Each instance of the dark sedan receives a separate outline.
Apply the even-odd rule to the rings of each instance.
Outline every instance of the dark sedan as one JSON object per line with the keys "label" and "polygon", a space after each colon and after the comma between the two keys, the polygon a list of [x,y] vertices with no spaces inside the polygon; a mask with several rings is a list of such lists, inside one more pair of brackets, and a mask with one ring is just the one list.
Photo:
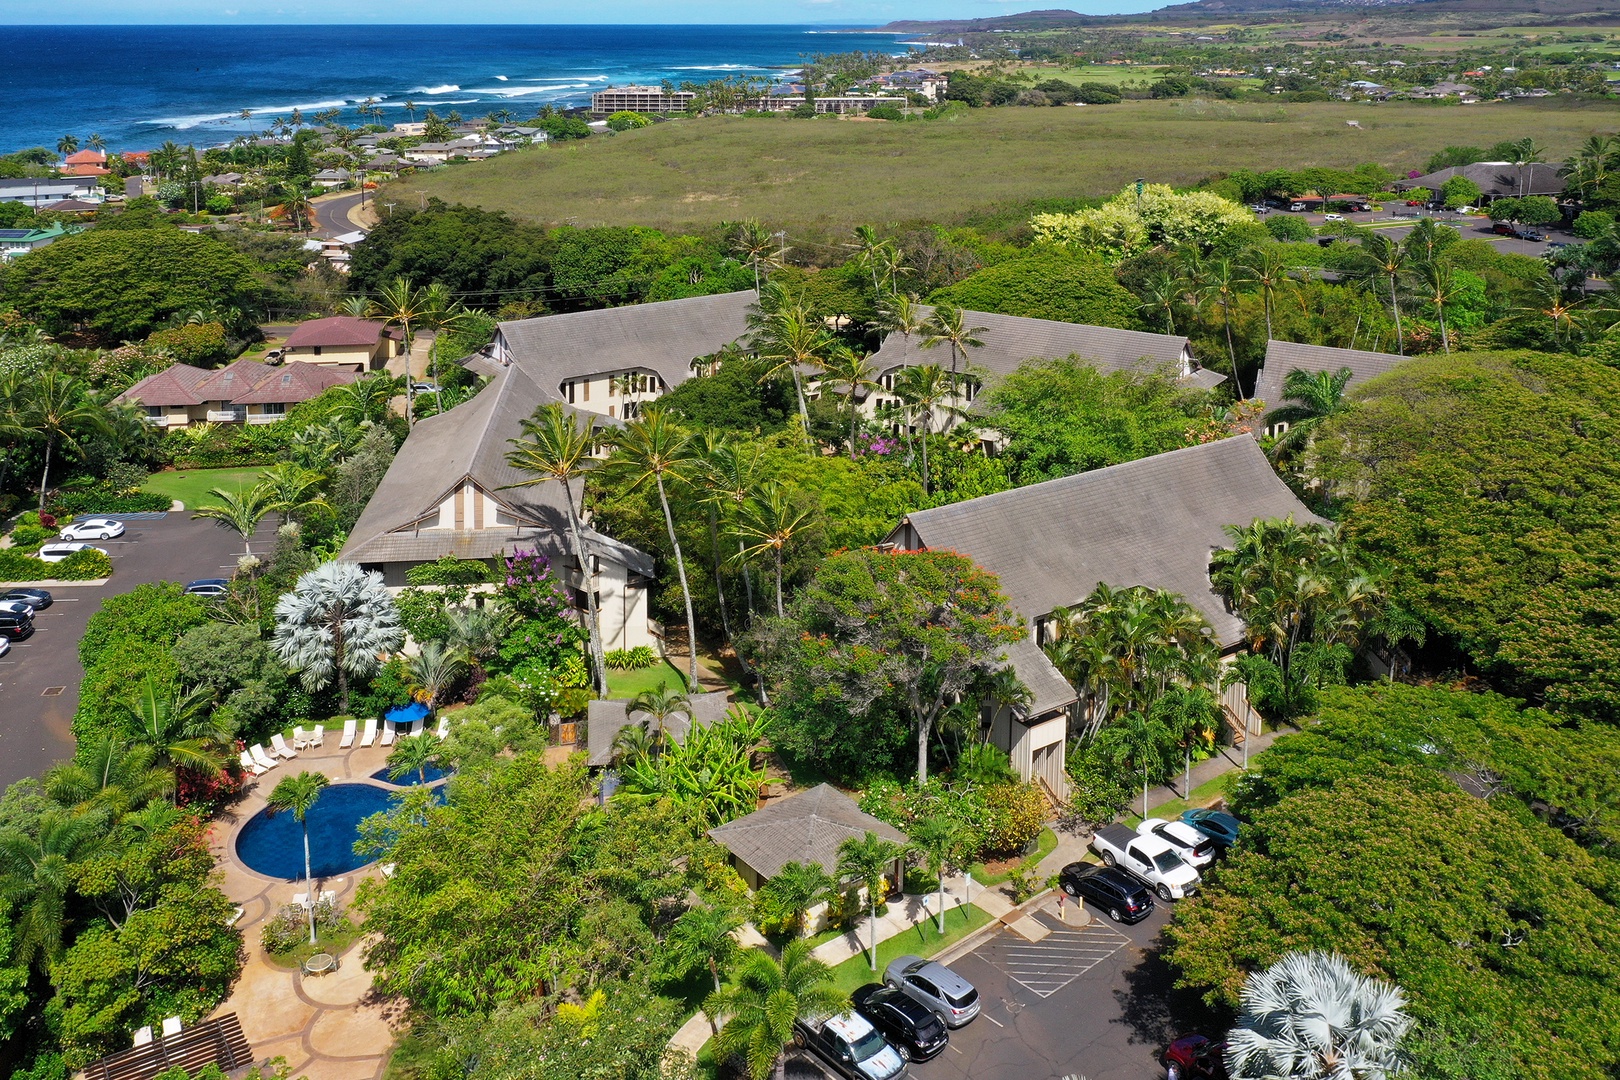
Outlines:
{"label": "dark sedan", "polygon": [[1106,913],[1114,922],[1137,923],[1148,917],[1155,908],[1150,890],[1135,876],[1120,868],[1079,862],[1066,865],[1060,873],[1060,886],[1067,895],[1083,898]]}
{"label": "dark sedan", "polygon": [[1190,809],[1182,812],[1181,819],[1222,847],[1231,847],[1238,842],[1241,822],[1231,814],[1211,809]]}
{"label": "dark sedan", "polygon": [[53,602],[52,594],[47,590],[29,587],[9,589],[0,594],[0,600],[21,602],[27,604],[35,610],[40,610],[50,607]]}
{"label": "dark sedan", "polygon": [[915,1062],[926,1061],[941,1052],[949,1041],[946,1026],[934,1011],[895,988],[879,983],[869,983],[852,992],[851,998],[855,1011],[864,1017],[896,1048],[909,1060]]}

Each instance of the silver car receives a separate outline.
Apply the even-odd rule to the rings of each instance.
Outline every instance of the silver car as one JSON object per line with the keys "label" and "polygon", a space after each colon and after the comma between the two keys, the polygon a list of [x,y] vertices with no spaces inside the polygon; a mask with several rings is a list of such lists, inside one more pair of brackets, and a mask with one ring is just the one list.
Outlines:
{"label": "silver car", "polygon": [[934,1011],[949,1028],[960,1028],[979,1014],[981,1007],[980,997],[972,984],[944,965],[907,954],[892,961],[885,970],[884,981]]}

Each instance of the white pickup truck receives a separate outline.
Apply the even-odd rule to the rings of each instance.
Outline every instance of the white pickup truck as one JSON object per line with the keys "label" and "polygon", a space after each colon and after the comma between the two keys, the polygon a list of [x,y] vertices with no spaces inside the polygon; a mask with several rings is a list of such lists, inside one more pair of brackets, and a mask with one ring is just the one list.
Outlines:
{"label": "white pickup truck", "polygon": [[1170,843],[1157,835],[1139,835],[1127,826],[1115,824],[1102,827],[1094,833],[1091,845],[1105,864],[1125,869],[1146,882],[1165,901],[1183,898],[1194,893],[1200,879],[1197,871],[1184,860]]}

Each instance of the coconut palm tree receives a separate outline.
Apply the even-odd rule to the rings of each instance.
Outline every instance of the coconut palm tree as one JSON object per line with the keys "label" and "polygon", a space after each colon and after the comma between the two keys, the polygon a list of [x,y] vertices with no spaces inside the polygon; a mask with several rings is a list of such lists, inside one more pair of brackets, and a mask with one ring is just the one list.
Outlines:
{"label": "coconut palm tree", "polygon": [[584,544],[577,505],[572,495],[572,482],[581,479],[594,461],[592,455],[597,443],[594,417],[582,416],[578,419],[557,403],[548,403],[522,422],[522,437],[511,440],[513,448],[506,456],[507,462],[521,471],[533,474],[533,478],[511,486],[522,487],[554,481],[562,485],[569,519],[573,559],[583,575],[589,642],[600,696],[607,696],[606,663],[589,557]]}
{"label": "coconut palm tree", "polygon": [[756,898],[763,898],[776,914],[783,915],[795,934],[803,934],[808,911],[830,895],[835,883],[819,864],[790,861],[761,886]]}
{"label": "coconut palm tree", "polygon": [[1174,308],[1183,293],[1182,282],[1168,269],[1160,268],[1147,278],[1143,285],[1142,302],[1138,305],[1141,310],[1163,314],[1167,334],[1175,334]]}
{"label": "coconut palm tree", "polygon": [[217,776],[223,771],[224,751],[230,740],[231,732],[213,716],[211,691],[201,687],[185,692],[163,684],[148,674],[141,682],[135,692],[115,703],[122,720],[126,737],[133,743],[152,748],[154,765],[174,774],[183,769],[209,776]]}
{"label": "coconut palm tree", "polygon": [[658,406],[652,404],[613,435],[614,454],[606,468],[628,480],[627,491],[634,492],[651,483],[657,492],[673,553],[684,604],[689,644],[689,685],[696,687],[699,680],[694,610],[687,578],[685,561],[676,530],[668,496],[667,483],[687,483],[698,466],[690,433],[684,430]]}
{"label": "coconut palm tree", "polygon": [[1434,261],[1418,264],[1415,270],[1415,287],[1422,300],[1434,308],[1439,324],[1444,351],[1450,355],[1449,336],[1446,325],[1446,310],[1459,293],[1460,289],[1450,266]]}
{"label": "coconut palm tree", "polygon": [[643,691],[635,696],[628,705],[627,712],[644,712],[651,718],[650,731],[653,752],[657,753],[662,750],[667,740],[666,726],[669,718],[679,713],[689,716],[692,708],[690,700],[685,692],[679,689],[671,689],[661,681],[657,688]]}
{"label": "coconut palm tree", "polygon": [[404,276],[396,276],[393,280],[379,289],[377,295],[371,302],[371,315],[384,321],[385,325],[399,325],[402,330],[405,356],[408,362],[411,356],[415,329],[434,303],[426,289],[416,287]]}
{"label": "coconut palm tree", "polygon": [[467,671],[468,663],[466,654],[455,646],[435,641],[423,643],[417,655],[408,658],[407,665],[411,678],[419,689],[422,701],[431,710],[436,710],[442,693]]}
{"label": "coconut palm tree", "polygon": [[79,141],[76,135],[69,134],[60,138],[57,144],[57,148],[60,153],[65,156],[70,155],[78,150]]}
{"label": "coconut palm tree", "polygon": [[1577,327],[1579,316],[1585,312],[1576,312],[1586,301],[1584,290],[1578,287],[1571,288],[1550,275],[1541,275],[1530,284],[1533,298],[1529,303],[1516,306],[1511,310],[1532,318],[1545,318],[1551,321],[1554,334],[1561,336],[1564,344],[1568,344],[1571,332]]}
{"label": "coconut palm tree", "polygon": [[758,490],[742,508],[735,530],[739,536],[756,542],[738,552],[739,559],[770,551],[774,559],[777,618],[784,617],[783,590],[783,551],[794,536],[803,530],[811,519],[811,511],[796,508],[788,490],[773,480],[761,484]]}
{"label": "coconut palm tree", "polygon": [[291,812],[302,829],[304,850],[306,898],[311,944],[316,943],[315,909],[307,818],[329,782],[327,777],[319,773],[305,771],[296,775],[282,778],[268,797],[266,811],[269,816],[281,812]]}
{"label": "coconut palm tree", "polygon": [[86,144],[90,149],[99,151],[104,149],[106,144],[104,138],[97,133],[92,133],[87,139]]}
{"label": "coconut palm tree", "polygon": [[1241,996],[1242,1013],[1227,1037],[1226,1061],[1233,1080],[1380,1080],[1403,1072],[1402,1040],[1412,1026],[1403,993],[1396,986],[1356,973],[1345,959],[1331,952],[1291,952],[1269,968],[1249,975]]}
{"label": "coconut palm tree", "polygon": [[320,509],[329,509],[330,505],[319,490],[326,477],[322,473],[301,466],[293,462],[282,462],[263,471],[256,487],[263,489],[269,509],[277,513],[283,525],[308,512]]}
{"label": "coconut palm tree", "polygon": [[846,348],[839,348],[829,359],[823,382],[844,388],[850,417],[850,432],[849,453],[852,461],[856,454],[859,414],[855,400],[862,389],[876,389],[879,385],[875,378],[876,369],[867,356]]}
{"label": "coconut palm tree", "polygon": [[729,1017],[713,1041],[715,1056],[721,1060],[741,1059],[751,1080],[763,1080],[770,1075],[788,1044],[793,1040],[795,1022],[840,1014],[848,1008],[848,996],[835,988],[830,967],[812,956],[809,942],[801,940],[789,944],[782,952],[780,963],[762,950],[748,950],[730,974],[728,985],[706,998],[703,1009],[710,1018]]}
{"label": "coconut palm tree", "polygon": [[280,598],[276,605],[273,644],[280,659],[300,675],[304,688],[312,693],[337,681],[340,713],[349,712],[349,676],[368,678],[380,667],[380,656],[398,649],[405,641],[397,609],[378,572],[363,570],[355,563],[329,562],[300,576],[293,590]]}
{"label": "coconut palm tree", "polygon": [[113,817],[121,816],[166,796],[175,786],[172,772],[156,766],[156,750],[147,744],[130,742],[121,732],[104,730],[87,735],[79,740],[75,758],[55,765],[44,774],[43,785],[46,793],[53,801],[80,811],[102,811]]}
{"label": "coconut palm tree", "polygon": [[843,880],[856,879],[867,889],[869,921],[869,936],[870,968],[875,971],[877,966],[876,943],[876,906],[880,902],[879,891],[886,891],[886,872],[905,851],[901,844],[883,838],[869,830],[860,838],[848,837],[838,845],[837,873]]}
{"label": "coconut palm tree", "polygon": [[757,297],[761,295],[761,265],[768,271],[777,265],[778,261],[772,258],[772,253],[778,249],[776,239],[768,229],[755,219],[747,219],[732,226],[728,243],[729,250],[753,268],[755,280]]}
{"label": "coconut palm tree", "polygon": [[192,519],[212,519],[221,527],[233,530],[243,539],[245,552],[251,555],[251,541],[264,517],[277,509],[270,489],[259,484],[249,488],[233,492],[218,488],[210,489],[209,493],[217,502],[196,507]]}
{"label": "coconut palm tree", "polygon": [[412,772],[417,772],[419,784],[426,784],[426,772],[428,768],[438,766],[442,760],[442,745],[437,737],[421,736],[401,739],[390,753],[387,760],[389,780],[397,781]]}
{"label": "coconut palm tree", "polygon": [[1408,254],[1401,246],[1382,234],[1375,234],[1363,239],[1360,262],[1354,271],[1357,276],[1370,283],[1382,278],[1388,281],[1392,313],[1396,325],[1398,352],[1404,356],[1404,339],[1398,297],[1399,279],[1408,266]]}
{"label": "coconut palm tree", "polygon": [[1240,399],[1244,396],[1236,361],[1235,348],[1231,325],[1231,311],[1245,278],[1243,272],[1229,259],[1224,257],[1211,260],[1205,265],[1201,292],[1204,299],[1217,305],[1221,310],[1225,335],[1232,367],[1235,388]]}
{"label": "coconut palm tree", "polygon": [[940,934],[944,933],[945,900],[944,879],[947,870],[957,859],[963,839],[963,828],[954,820],[940,814],[925,819],[912,828],[910,835],[914,848],[923,855],[928,873],[938,880],[938,895],[937,929]]}
{"label": "coconut palm tree", "polygon": [[86,435],[107,433],[110,428],[106,409],[95,401],[81,382],[54,369],[48,368],[28,380],[12,410],[0,417],[0,433],[21,437],[39,437],[44,439],[43,466],[40,484],[38,510],[44,511],[54,450],[58,447],[77,453],[81,448],[81,438]]}
{"label": "coconut palm tree", "polygon": [[32,831],[15,826],[0,828],[0,894],[12,903],[13,963],[24,965],[37,961],[44,972],[62,953],[64,931],[68,920],[67,902],[76,878],[75,866],[98,849],[101,843],[102,817],[53,808],[46,811]]}
{"label": "coconut palm tree", "polygon": [[730,967],[740,950],[734,934],[746,921],[736,908],[713,905],[691,907],[675,921],[663,943],[665,959],[673,976],[683,978],[701,966],[708,966],[716,993],[722,990],[720,971]]}
{"label": "coconut palm tree", "polygon": [[964,415],[955,404],[957,389],[956,376],[947,373],[937,364],[907,366],[894,376],[892,392],[906,410],[908,428],[920,421],[922,427],[921,448],[922,480],[925,494],[930,491],[930,477],[928,461],[928,444],[936,418],[941,420],[941,430],[945,430],[949,422]]}
{"label": "coconut palm tree", "polygon": [[982,347],[984,342],[977,336],[987,331],[986,327],[965,325],[962,310],[950,304],[938,304],[924,322],[921,347],[925,349],[935,348],[942,344],[948,344],[951,351],[951,372],[953,388],[958,370],[959,359],[965,363],[968,349]]}
{"label": "coconut palm tree", "polygon": [[1354,374],[1347,365],[1335,371],[1308,372],[1298,369],[1289,370],[1283,380],[1284,404],[1266,414],[1266,424],[1287,423],[1289,428],[1276,439],[1271,453],[1275,459],[1285,458],[1306,445],[1317,428],[1326,420],[1349,410],[1350,404],[1345,395],[1347,385]]}
{"label": "coconut palm tree", "polygon": [[330,414],[333,418],[347,419],[356,424],[380,422],[386,417],[392,401],[399,391],[398,379],[384,372],[376,372],[332,390],[333,404]]}
{"label": "coconut palm tree", "polygon": [[1163,773],[1167,751],[1175,736],[1160,721],[1139,710],[1132,710],[1101,731],[1096,737],[1100,749],[1115,765],[1141,771],[1143,784],[1143,817],[1148,816],[1147,799],[1150,776],[1157,771]]}
{"label": "coconut palm tree", "polygon": [[793,379],[800,418],[806,438],[809,438],[809,421],[801,375],[802,371],[821,373],[838,345],[821,318],[808,310],[801,298],[784,298],[775,309],[762,315],[750,344],[758,356],[773,363],[761,378],[762,382],[775,377],[785,368]]}
{"label": "coconut palm tree", "polygon": [[907,344],[912,335],[921,333],[929,317],[916,294],[891,292],[879,306],[879,327],[886,333],[899,333]]}
{"label": "coconut palm tree", "polygon": [[1274,243],[1251,250],[1239,268],[1241,274],[1258,288],[1262,294],[1268,341],[1273,337],[1273,313],[1276,295],[1291,283],[1288,264]]}

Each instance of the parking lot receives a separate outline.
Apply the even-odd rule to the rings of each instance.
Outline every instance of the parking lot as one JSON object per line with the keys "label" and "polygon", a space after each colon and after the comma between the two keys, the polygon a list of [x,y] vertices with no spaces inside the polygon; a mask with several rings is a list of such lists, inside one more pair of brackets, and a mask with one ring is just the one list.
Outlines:
{"label": "parking lot", "polygon": [[[130,591],[138,584],[167,580],[183,582],[203,577],[230,576],[243,549],[240,537],[210,521],[193,520],[187,513],[172,513],[162,517],[126,520],[126,534],[114,540],[94,542],[111,555],[115,572],[106,585],[50,585],[54,605],[36,614],[34,635],[15,643],[8,655],[0,658],[0,787],[29,776],[37,776],[55,762],[72,756],[71,720],[78,702],[78,685],[83,673],[78,660],[78,644],[88,621],[104,598]],[[264,553],[271,545],[271,523],[267,521],[254,545],[255,552]]]}

